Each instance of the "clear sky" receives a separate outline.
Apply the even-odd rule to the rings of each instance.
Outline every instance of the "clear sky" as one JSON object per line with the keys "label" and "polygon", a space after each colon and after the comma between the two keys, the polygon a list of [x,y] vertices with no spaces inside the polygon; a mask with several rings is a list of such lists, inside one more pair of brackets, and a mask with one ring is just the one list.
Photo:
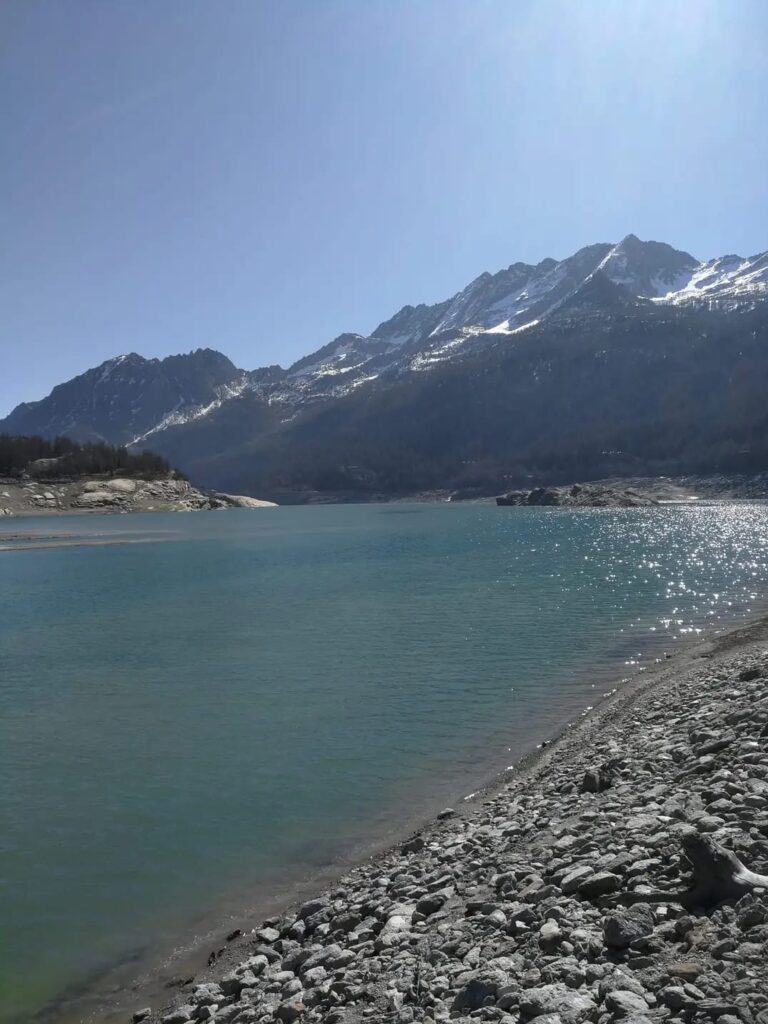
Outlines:
{"label": "clear sky", "polygon": [[617,240],[629,232],[669,242],[702,258],[733,252],[749,255],[768,248],[768,7],[763,0],[148,0],[2,0],[0,15],[0,415],[103,359],[127,351],[159,356],[203,346],[217,347],[244,368],[290,362],[346,330],[368,332],[403,305],[446,298],[483,270],[569,253],[589,242]]}

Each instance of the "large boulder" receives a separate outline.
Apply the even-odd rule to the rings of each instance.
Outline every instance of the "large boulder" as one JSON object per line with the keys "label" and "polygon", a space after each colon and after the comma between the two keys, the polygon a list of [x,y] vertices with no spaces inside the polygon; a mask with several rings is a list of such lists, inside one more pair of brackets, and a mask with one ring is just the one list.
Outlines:
{"label": "large boulder", "polygon": [[122,478],[116,478],[107,482],[107,486],[111,491],[126,495],[135,493],[137,489],[137,485],[134,480]]}

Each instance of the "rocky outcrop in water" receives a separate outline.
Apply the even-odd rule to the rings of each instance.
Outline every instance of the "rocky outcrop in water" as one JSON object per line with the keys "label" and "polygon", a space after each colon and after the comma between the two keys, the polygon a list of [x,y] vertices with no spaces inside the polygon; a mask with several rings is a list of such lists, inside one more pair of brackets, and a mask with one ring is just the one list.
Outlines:
{"label": "rocky outcrop in water", "polygon": [[720,653],[681,672],[669,670],[658,681],[601,708],[547,749],[535,764],[489,795],[442,814],[438,821],[391,852],[344,876],[333,889],[278,918],[270,918],[232,946],[211,952],[211,971],[185,986],[177,1004],[159,1014],[139,1010],[134,1018],[177,1024],[202,1020],[248,1024],[300,1021],[327,1024],[496,1021],[500,1024],[711,1024],[768,1024],[768,896],[761,880],[737,891],[686,901],[702,847],[733,864],[733,854],[753,872],[768,872],[768,654],[764,642],[738,655]]}
{"label": "rocky outcrop in water", "polygon": [[660,504],[655,499],[631,490],[604,486],[597,484],[575,484],[568,487],[540,487],[529,490],[512,491],[496,498],[497,506],[528,506],[581,507],[643,507]]}
{"label": "rocky outcrop in water", "polygon": [[235,495],[218,492],[214,492],[212,496],[215,500],[222,502],[225,507],[253,509],[272,507],[276,507],[276,503],[255,498],[244,495]]}

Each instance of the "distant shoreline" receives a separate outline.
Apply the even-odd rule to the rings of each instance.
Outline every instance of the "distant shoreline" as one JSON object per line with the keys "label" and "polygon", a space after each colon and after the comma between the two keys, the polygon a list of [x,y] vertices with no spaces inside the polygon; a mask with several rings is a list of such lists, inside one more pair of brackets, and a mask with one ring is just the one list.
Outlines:
{"label": "distant shoreline", "polygon": [[235,508],[260,509],[275,507],[274,503],[240,495],[201,491],[184,479],[172,474],[162,477],[116,476],[106,474],[99,476],[48,478],[0,478],[0,521],[40,517],[109,515],[135,513],[219,511]]}

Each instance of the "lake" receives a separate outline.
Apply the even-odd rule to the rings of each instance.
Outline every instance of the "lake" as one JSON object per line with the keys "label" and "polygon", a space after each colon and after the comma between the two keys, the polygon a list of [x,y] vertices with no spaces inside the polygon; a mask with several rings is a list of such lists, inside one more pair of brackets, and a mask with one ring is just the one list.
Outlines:
{"label": "lake", "polygon": [[761,606],[768,581],[768,507],[758,503],[628,510],[509,509],[483,505],[324,506],[210,513],[1,521],[0,569],[0,1021],[25,1020],[50,1003],[52,1019],[82,1020],[121,970],[126,979],[179,944],[227,925],[271,895],[403,830],[506,767],[614,684],[704,628],[721,627]]}

